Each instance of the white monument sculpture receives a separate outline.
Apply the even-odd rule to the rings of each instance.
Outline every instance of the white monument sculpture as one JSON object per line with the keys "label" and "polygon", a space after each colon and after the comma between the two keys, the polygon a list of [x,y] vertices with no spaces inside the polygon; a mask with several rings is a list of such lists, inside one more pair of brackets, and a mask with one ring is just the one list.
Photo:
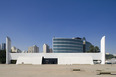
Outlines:
{"label": "white monument sculpture", "polygon": [[105,36],[103,36],[101,40],[101,64],[105,64]]}
{"label": "white monument sculpture", "polygon": [[9,64],[10,62],[10,58],[11,46],[11,41],[9,37],[6,37],[6,64]]}

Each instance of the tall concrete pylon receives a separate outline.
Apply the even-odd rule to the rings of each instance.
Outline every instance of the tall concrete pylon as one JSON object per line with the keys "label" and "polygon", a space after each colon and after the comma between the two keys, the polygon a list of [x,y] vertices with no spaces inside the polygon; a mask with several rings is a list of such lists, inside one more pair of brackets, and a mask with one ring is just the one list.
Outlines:
{"label": "tall concrete pylon", "polygon": [[6,64],[9,64],[10,62],[10,58],[9,54],[11,51],[11,41],[9,37],[6,37]]}
{"label": "tall concrete pylon", "polygon": [[103,36],[101,40],[101,64],[105,64],[105,36]]}

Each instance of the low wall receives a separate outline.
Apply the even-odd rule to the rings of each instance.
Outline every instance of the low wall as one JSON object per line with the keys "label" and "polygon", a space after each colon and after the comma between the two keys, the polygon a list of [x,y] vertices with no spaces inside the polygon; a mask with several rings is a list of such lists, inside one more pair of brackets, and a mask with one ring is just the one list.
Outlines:
{"label": "low wall", "polygon": [[101,53],[10,53],[10,61],[12,59],[13,60],[17,60],[19,56],[21,56],[34,57],[41,56],[45,58],[52,58],[65,57],[77,57],[90,56],[94,59],[92,60],[101,60]]}
{"label": "low wall", "polygon": [[20,65],[22,61],[23,63],[23,61],[28,64],[28,61],[30,61],[30,64],[34,64],[38,64],[38,63],[36,63],[36,61],[33,63],[33,60],[36,58],[34,57],[38,58],[41,58],[41,61],[40,63],[40,60],[39,63],[40,64],[42,64],[42,57],[47,58],[57,58],[58,60],[58,64],[93,64],[93,60],[101,60],[101,54],[99,53],[10,53],[10,60],[19,60],[17,61]]}

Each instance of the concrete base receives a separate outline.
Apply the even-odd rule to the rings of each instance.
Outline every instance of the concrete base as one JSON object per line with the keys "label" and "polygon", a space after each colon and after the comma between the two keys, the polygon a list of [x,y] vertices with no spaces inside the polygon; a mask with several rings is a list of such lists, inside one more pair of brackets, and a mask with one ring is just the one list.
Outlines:
{"label": "concrete base", "polygon": [[83,57],[85,56],[81,57],[59,57],[58,60],[58,64],[68,65],[72,64],[70,65],[75,64],[93,64],[93,60],[92,57],[88,56]]}
{"label": "concrete base", "polygon": [[42,57],[18,57],[16,64],[42,64]]}

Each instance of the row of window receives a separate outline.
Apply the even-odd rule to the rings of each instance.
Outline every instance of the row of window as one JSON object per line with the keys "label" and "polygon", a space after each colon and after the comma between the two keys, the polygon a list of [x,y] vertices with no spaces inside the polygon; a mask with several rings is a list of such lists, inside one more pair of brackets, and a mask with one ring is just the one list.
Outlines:
{"label": "row of window", "polygon": [[53,42],[53,44],[67,44],[78,45],[84,45],[82,43],[78,43],[66,42]]}
{"label": "row of window", "polygon": [[83,40],[77,39],[53,39],[53,41],[66,41],[77,42],[83,42]]}
{"label": "row of window", "polygon": [[81,48],[74,49],[64,48],[53,48],[53,50],[68,50],[79,51],[84,49]]}
{"label": "row of window", "polygon": [[66,45],[53,45],[53,47],[64,47],[75,48],[82,48],[84,46],[80,45],[76,46]]}
{"label": "row of window", "polygon": [[54,53],[83,53],[83,51],[54,51]]}
{"label": "row of window", "polygon": [[[53,42],[53,52],[56,53],[78,53],[83,52],[83,40],[81,39],[55,39],[54,37]],[[90,45],[91,45],[91,43],[86,41],[86,50],[88,50]]]}

